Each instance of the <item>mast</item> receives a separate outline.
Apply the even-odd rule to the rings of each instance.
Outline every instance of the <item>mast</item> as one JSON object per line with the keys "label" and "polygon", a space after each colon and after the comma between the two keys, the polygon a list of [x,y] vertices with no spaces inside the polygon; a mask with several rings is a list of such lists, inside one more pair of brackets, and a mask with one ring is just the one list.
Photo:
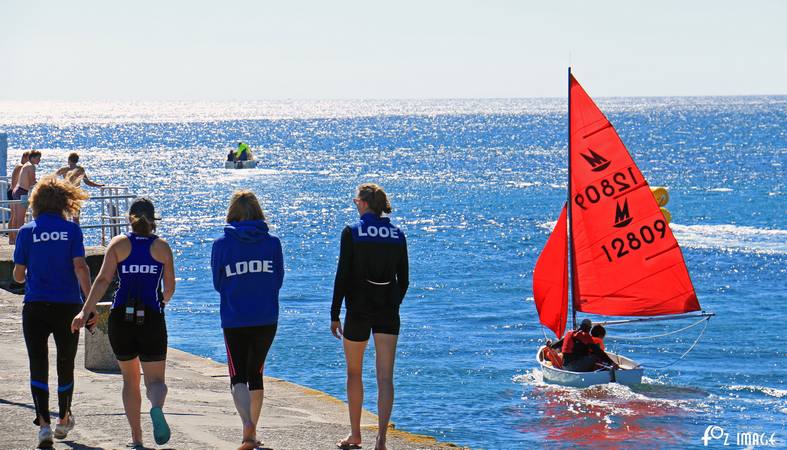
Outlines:
{"label": "mast", "polygon": [[567,189],[567,213],[568,229],[567,236],[568,258],[568,290],[569,294],[567,300],[570,306],[572,321],[572,329],[576,329],[577,325],[576,320],[576,311],[574,307],[574,296],[575,294],[573,285],[574,265],[574,260],[572,236],[572,215],[571,194],[572,190],[571,179],[571,68],[569,65],[568,70],[568,112],[567,116],[568,128],[568,145],[567,158],[568,162],[567,167],[568,178]]}

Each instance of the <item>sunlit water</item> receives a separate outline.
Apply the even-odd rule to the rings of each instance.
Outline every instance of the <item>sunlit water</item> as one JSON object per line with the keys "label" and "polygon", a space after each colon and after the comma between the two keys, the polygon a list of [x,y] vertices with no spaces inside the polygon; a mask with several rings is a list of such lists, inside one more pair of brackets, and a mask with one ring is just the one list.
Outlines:
{"label": "sunlit water", "polygon": [[[265,372],[345,398],[341,344],[329,334],[329,306],[342,226],[356,219],[351,197],[359,182],[380,182],[392,196],[393,218],[409,235],[412,285],[402,308],[402,326],[396,371],[397,400],[393,418],[399,428],[470,446],[494,448],[571,448],[584,443],[599,447],[698,448],[707,425],[719,425],[729,433],[752,431],[772,433],[785,443],[787,344],[787,254],[785,97],[608,99],[600,102],[651,184],[670,186],[673,224],[703,308],[718,313],[689,357],[663,370],[647,370],[644,385],[631,388],[614,385],[577,390],[544,385],[533,356],[544,334],[537,320],[531,292],[532,269],[565,197],[565,100],[507,100],[197,103],[0,103],[0,127],[8,132],[12,159],[30,147],[44,150],[41,172],[54,171],[72,150],[79,151],[91,177],[153,196],[163,216],[160,232],[175,248],[179,289],[167,312],[172,346],[225,362],[218,313],[218,299],[210,281],[209,258],[212,239],[220,233],[230,191],[246,187],[258,193],[274,231],[283,241],[287,273],[282,291],[279,329]],[[702,326],[656,340],[616,341],[615,337],[642,337],[681,328],[688,322],[610,329],[608,346],[652,367],[670,364],[695,340]],[[238,138],[249,142],[261,160],[260,169],[239,171],[221,169],[226,151]],[[366,408],[376,409],[372,354],[368,353]],[[85,211],[88,218],[97,211],[94,203]]]}

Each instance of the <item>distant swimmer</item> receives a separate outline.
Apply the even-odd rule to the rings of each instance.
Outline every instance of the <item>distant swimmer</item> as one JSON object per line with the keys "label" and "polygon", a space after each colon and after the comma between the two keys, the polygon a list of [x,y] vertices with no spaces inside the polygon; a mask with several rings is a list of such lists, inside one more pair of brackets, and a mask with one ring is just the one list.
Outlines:
{"label": "distant swimmer", "polygon": [[[11,180],[7,193],[7,200],[13,200],[13,189],[17,184],[22,167],[29,161],[29,151],[22,152],[20,163],[17,164],[12,171]],[[22,207],[13,204],[9,206],[10,212],[9,227],[15,228],[19,225],[11,226],[11,224],[16,224],[14,217],[15,213]],[[15,242],[16,234],[15,232],[9,232],[9,243],[13,244]],[[23,218],[20,224],[24,222]]]}
{"label": "distant swimmer", "polygon": [[263,376],[265,360],[276,334],[279,310],[279,293],[284,277],[283,255],[280,239],[270,234],[263,212],[255,195],[249,190],[235,192],[230,201],[223,235],[214,241],[211,256],[212,275],[214,287],[220,294],[220,313],[226,348],[232,396],[243,425],[242,444],[239,449],[250,450],[262,445],[256,433],[263,402]]}
{"label": "distant swimmer", "polygon": [[[30,200],[33,220],[22,227],[18,233],[14,255],[13,279],[20,283],[25,282],[24,306],[22,312],[22,327],[29,359],[31,389],[36,416],[34,423],[39,426],[38,440],[40,448],[50,448],[54,438],[65,439],[75,423],[71,408],[74,386],[74,362],[79,340],[79,330],[71,331],[71,320],[82,308],[82,295],[87,296],[90,286],[90,275],[86,261],[81,228],[65,219],[86,196],[82,190],[53,176],[43,178],[31,191]],[[49,354],[48,343],[49,335],[53,335],[57,351],[57,391],[59,410],[58,421],[53,435],[50,423],[48,374],[49,370],[48,358]]]}
{"label": "distant swimmer", "polygon": [[79,156],[76,152],[72,152],[68,157],[68,161],[67,166],[62,167],[56,171],[56,175],[62,177],[68,181],[80,187],[82,180],[87,185],[93,187],[102,187],[105,185],[91,180],[87,177],[85,169],[80,164],[78,166]]}
{"label": "distant swimmer", "polygon": [[128,212],[132,232],[117,236],[112,239],[107,249],[102,266],[83,308],[72,320],[72,330],[78,330],[96,310],[96,306],[117,274],[118,284],[108,322],[109,341],[120,367],[123,378],[122,394],[125,413],[131,429],[133,448],[143,448],[141,421],[140,365],[144,376],[147,397],[151,404],[150,414],[155,442],[161,446],[169,441],[171,432],[162,411],[167,394],[165,378],[167,347],[167,331],[164,314],[164,307],[171,299],[175,291],[175,277],[173,255],[168,243],[154,234],[156,229],[154,204],[150,200],[141,196],[132,202]]}
{"label": "distant swimmer", "polygon": [[[409,285],[409,267],[405,234],[387,218],[381,215],[391,213],[391,207],[384,190],[375,184],[363,184],[359,188],[356,196],[353,200],[361,217],[356,224],[345,227],[342,233],[340,252],[331,308],[331,331],[336,338],[343,340],[347,369],[347,387],[351,432],[347,437],[336,444],[341,449],[361,448],[361,432],[360,425],[363,402],[362,366],[364,353],[371,333],[374,337],[378,391],[378,431],[375,449],[382,450],[386,449],[386,436],[394,399],[393,370],[400,324],[399,309]],[[340,314],[343,300],[346,307],[344,329],[341,325]]]}
{"label": "distant swimmer", "polygon": [[[21,200],[23,196],[27,195],[36,183],[36,168],[41,159],[41,151],[34,150],[29,152],[29,157],[27,162],[23,164],[19,172],[17,180],[13,185],[12,195],[11,200]],[[11,205],[12,212],[9,224],[9,228],[14,229],[18,228],[24,223],[27,210],[26,206],[22,204],[17,203]],[[15,233],[9,233],[9,243],[13,243],[15,239]]]}

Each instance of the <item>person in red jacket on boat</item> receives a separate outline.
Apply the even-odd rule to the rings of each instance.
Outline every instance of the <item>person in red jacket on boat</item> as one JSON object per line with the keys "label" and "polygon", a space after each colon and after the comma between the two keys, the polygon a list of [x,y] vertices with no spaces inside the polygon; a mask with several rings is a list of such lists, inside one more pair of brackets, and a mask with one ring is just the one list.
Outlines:
{"label": "person in red jacket on boat", "polygon": [[564,337],[562,346],[563,360],[563,369],[575,372],[586,372],[596,370],[596,363],[602,363],[618,369],[618,365],[612,361],[609,357],[594,340],[590,333],[592,326],[592,322],[588,319],[584,319],[581,323],[579,329],[567,332]]}

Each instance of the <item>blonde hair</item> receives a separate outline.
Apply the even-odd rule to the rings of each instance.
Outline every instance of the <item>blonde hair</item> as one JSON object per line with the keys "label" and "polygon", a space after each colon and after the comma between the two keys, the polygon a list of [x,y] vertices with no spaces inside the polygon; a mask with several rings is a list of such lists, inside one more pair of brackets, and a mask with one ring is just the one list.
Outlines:
{"label": "blonde hair", "polygon": [[257,198],[255,194],[249,190],[237,190],[231,197],[226,219],[227,222],[236,222],[252,220],[265,220],[265,217]]}
{"label": "blonde hair", "polygon": [[31,208],[33,217],[37,217],[41,214],[48,213],[56,214],[64,218],[77,216],[82,206],[82,202],[89,197],[86,192],[70,183],[59,179],[53,175],[49,175],[44,177],[36,183],[30,194],[29,201]]}
{"label": "blonde hair", "polygon": [[358,198],[366,202],[368,206],[377,216],[381,216],[383,212],[387,214],[392,211],[391,206],[386,194],[381,187],[373,183],[366,183],[359,186],[358,191]]}

